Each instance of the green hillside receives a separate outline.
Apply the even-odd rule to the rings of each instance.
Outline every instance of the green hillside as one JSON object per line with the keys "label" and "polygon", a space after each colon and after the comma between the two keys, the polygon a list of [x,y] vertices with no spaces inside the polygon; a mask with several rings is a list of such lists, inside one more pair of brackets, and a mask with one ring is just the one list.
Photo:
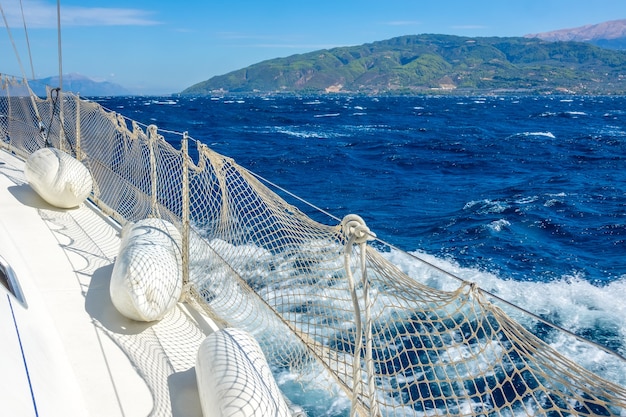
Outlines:
{"label": "green hillside", "polygon": [[214,77],[185,89],[181,94],[202,95],[221,93],[270,93],[274,92],[301,93],[344,92],[370,94],[406,94],[516,91],[535,93],[622,94],[626,93],[626,52],[604,49],[587,43],[571,42],[548,42],[531,38],[465,37],[423,34],[399,37],[358,46],[333,48],[264,61],[226,74]]}

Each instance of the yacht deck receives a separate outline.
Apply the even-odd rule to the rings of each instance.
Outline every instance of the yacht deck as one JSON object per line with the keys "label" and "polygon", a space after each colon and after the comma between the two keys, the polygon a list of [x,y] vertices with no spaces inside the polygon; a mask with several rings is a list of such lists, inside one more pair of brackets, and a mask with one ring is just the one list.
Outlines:
{"label": "yacht deck", "polygon": [[88,202],[75,209],[61,210],[48,205],[30,187],[23,176],[24,161],[0,149],[0,256],[12,269],[24,296],[23,300],[14,297],[4,285],[0,285],[0,332],[3,336],[0,358],[0,390],[3,400],[3,414],[15,416],[43,415],[50,416],[144,416],[148,415],[201,416],[194,367],[197,348],[206,335],[217,327],[211,320],[182,304],[160,322],[140,323],[126,319],[115,310],[109,295],[109,282],[120,239],[120,226],[104,216]]}

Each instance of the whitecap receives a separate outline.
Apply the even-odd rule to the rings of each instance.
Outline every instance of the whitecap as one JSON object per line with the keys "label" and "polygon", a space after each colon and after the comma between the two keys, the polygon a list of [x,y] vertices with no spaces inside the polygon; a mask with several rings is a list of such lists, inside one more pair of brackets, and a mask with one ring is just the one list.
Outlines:
{"label": "whitecap", "polygon": [[548,138],[555,139],[555,138],[554,134],[548,131],[546,132],[536,131],[534,132],[523,132],[514,134],[508,137],[509,138],[524,137],[544,137]]}
{"label": "whitecap", "polygon": [[564,203],[563,202],[563,198],[567,196],[568,195],[564,192],[560,192],[562,193],[549,193],[545,195],[550,198],[545,201],[544,206],[545,207],[552,207],[556,205]]}
{"label": "whitecap", "polygon": [[[476,283],[478,287],[562,327],[577,334],[592,334],[599,331],[604,339],[611,337],[613,345],[626,346],[626,305],[623,301],[623,296],[626,292],[626,276],[602,286],[594,285],[575,272],[549,282],[531,281],[518,281],[502,279],[497,274],[475,268],[460,267],[454,260],[443,259],[418,251],[411,254],[444,270],[463,280]],[[551,346],[574,361],[608,380],[626,385],[626,363],[615,356],[600,350],[587,343],[574,340],[565,333],[556,331],[550,339]],[[409,276],[421,283],[440,290],[453,291],[461,285],[457,280],[443,274],[435,272],[433,268],[398,250],[382,254]],[[532,331],[538,324],[532,317],[520,311],[494,301],[508,313],[512,318]]]}
{"label": "whitecap", "polygon": [[521,135],[528,136],[541,136],[550,138],[555,139],[555,137],[553,133],[549,132],[525,132]]}
{"label": "whitecap", "polygon": [[178,101],[174,100],[153,100],[151,101],[153,104],[164,105],[174,105],[178,104]]}
{"label": "whitecap", "polygon": [[557,199],[549,199],[544,203],[544,207],[552,207],[558,204],[562,203],[563,202]]}
{"label": "whitecap", "polygon": [[530,196],[528,197],[524,197],[516,200],[515,203],[520,204],[528,204],[537,201],[539,197],[537,196]]}
{"label": "whitecap", "polygon": [[505,211],[509,206],[506,202],[499,201],[487,199],[481,200],[474,200],[466,203],[463,209],[466,210],[471,209],[475,206],[480,206],[477,211],[479,214],[494,213],[501,213]]}
{"label": "whitecap", "polygon": [[300,130],[293,129],[285,127],[275,126],[277,127],[270,127],[269,130],[290,136],[306,139],[310,138],[331,139],[331,138],[348,137],[352,135],[347,134],[328,131],[322,131]]}
{"label": "whitecap", "polygon": [[504,219],[500,219],[492,222],[488,225],[489,228],[496,232],[500,232],[504,227],[510,226],[510,222]]}

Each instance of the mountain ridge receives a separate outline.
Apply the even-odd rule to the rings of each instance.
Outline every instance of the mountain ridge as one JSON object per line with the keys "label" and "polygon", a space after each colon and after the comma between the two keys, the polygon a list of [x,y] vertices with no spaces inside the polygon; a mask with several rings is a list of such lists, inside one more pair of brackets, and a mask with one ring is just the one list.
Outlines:
{"label": "mountain ridge", "polygon": [[626,90],[626,52],[603,49],[590,43],[572,42],[549,42],[538,38],[522,37],[464,37],[449,35],[422,34],[403,36],[356,46],[332,48],[268,60],[222,75],[216,76],[185,89],[182,95],[201,95],[229,93],[340,93],[379,94],[411,94],[499,92],[559,93],[574,94],[623,94]]}

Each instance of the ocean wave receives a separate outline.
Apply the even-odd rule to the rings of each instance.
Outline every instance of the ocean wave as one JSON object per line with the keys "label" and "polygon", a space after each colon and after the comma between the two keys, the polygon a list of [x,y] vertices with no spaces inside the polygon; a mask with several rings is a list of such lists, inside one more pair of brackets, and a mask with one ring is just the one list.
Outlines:
{"label": "ocean wave", "polygon": [[545,201],[544,206],[545,207],[553,207],[563,203],[563,201],[558,199],[549,199]]}
{"label": "ocean wave", "polygon": [[293,127],[271,126],[267,127],[267,129],[274,131],[278,133],[294,137],[307,139],[310,138],[316,138],[327,139],[345,137],[349,137],[349,134],[343,133],[334,132],[327,130],[299,130]]}
{"label": "ocean wave", "polygon": [[[434,265],[467,282],[476,283],[479,288],[512,304],[503,303],[496,299],[489,301],[500,307],[512,318],[564,356],[613,383],[626,384],[626,362],[580,339],[573,339],[567,332],[562,332],[511,306],[515,304],[553,324],[618,352],[626,350],[626,307],[622,302],[622,296],[626,291],[626,278],[603,286],[595,286],[574,274],[549,282],[521,282],[501,279],[497,274],[479,269],[461,267],[452,260],[443,259],[421,252],[407,253],[392,249],[380,254],[417,282],[439,290],[454,292],[462,285],[460,281],[442,273],[428,264]],[[292,306],[302,303],[302,308],[292,308],[284,312],[299,317],[297,322],[313,326],[319,323],[316,311],[309,308],[310,301],[321,294],[327,295],[323,302],[347,314],[334,317],[337,327],[348,329],[352,324],[349,301],[329,294],[347,291],[347,281],[339,279],[332,280],[332,285],[320,287],[310,286],[312,292],[296,294],[293,288],[304,289],[302,278],[290,272],[291,264],[303,266],[298,257],[290,253],[274,254],[265,249],[248,244],[238,248],[246,250],[248,260],[237,273],[270,305],[280,309],[280,300],[289,299]],[[506,348],[506,340],[487,337],[478,344],[442,346],[437,361],[423,366],[428,372],[453,373],[455,378],[461,377],[470,381],[480,378],[496,359],[501,357]],[[296,374],[283,367],[275,370],[278,384],[287,395],[317,416],[325,415],[330,416],[344,415],[350,407],[346,397],[338,391],[324,395],[323,388],[325,379],[320,369],[311,369],[311,378],[298,381]],[[398,342],[390,348],[397,352],[416,348],[422,337],[431,342],[437,340],[437,334],[423,335],[415,328],[415,320],[395,325],[398,332],[408,331],[411,337],[400,337],[392,331],[378,334],[374,347],[384,346],[385,338]],[[323,253],[330,242],[312,241],[302,247],[314,249],[311,253],[319,254],[320,277],[341,266],[342,258],[326,260]],[[239,302],[232,302],[230,293],[225,304],[232,316],[252,321],[256,317],[253,309],[242,309]],[[383,292],[376,294],[375,316],[385,323],[393,313]],[[392,382],[414,389],[422,375],[412,369],[392,377]],[[348,338],[336,338],[339,355],[348,362],[353,341]],[[224,259],[237,251],[231,251],[231,244],[215,239],[210,246]],[[273,350],[283,353],[281,343],[285,343],[272,332],[258,336],[261,341],[276,345]],[[381,369],[395,372],[406,366],[397,357],[388,360]],[[222,287],[215,295],[215,300],[228,296]],[[219,269],[211,272],[213,282],[218,278]],[[375,350],[379,358],[384,358],[387,351]],[[270,276],[280,276],[284,281],[281,285]],[[426,320],[428,313],[420,311],[414,314],[424,314]],[[417,351],[418,357],[428,353]],[[407,391],[409,399],[413,399],[411,391]],[[423,259],[427,264],[410,255]],[[424,364],[430,360],[424,356]],[[435,408],[443,409],[443,403]],[[307,274],[315,272],[307,269]]]}
{"label": "ocean wave", "polygon": [[[177,105],[178,103],[178,101],[174,100],[151,100],[149,103],[149,104],[166,105]],[[148,102],[146,103],[147,105],[148,103]]]}
{"label": "ocean wave", "polygon": [[[589,339],[623,355],[626,351],[626,306],[623,302],[623,296],[626,292],[626,276],[602,286],[592,284],[575,272],[563,275],[560,279],[547,282],[515,281],[502,279],[495,273],[474,268],[461,267],[453,260],[439,258],[417,250],[411,254],[447,271],[464,280],[476,283],[480,288],[530,312],[585,339]],[[580,341],[572,342],[572,338],[553,330],[547,340],[556,350],[608,380],[622,385],[626,384],[626,363],[604,352],[589,354],[593,347]],[[400,251],[393,250],[383,255],[408,275],[425,285],[447,291],[453,291],[461,285],[458,280],[443,275],[426,272],[431,268]],[[529,316],[494,300],[514,319],[537,333],[548,331]]]}
{"label": "ocean wave", "polygon": [[335,117],[340,116],[340,113],[328,113],[326,114],[317,114],[312,117],[318,118],[327,117]]}
{"label": "ocean wave", "polygon": [[474,200],[467,203],[465,205],[463,208],[465,210],[475,210],[478,214],[495,213],[502,213],[510,207],[508,203],[502,201],[486,199],[481,200]]}
{"label": "ocean wave", "polygon": [[538,114],[538,117],[556,117],[573,118],[577,118],[585,116],[588,116],[588,113],[581,111],[565,111],[559,112],[548,111]]}
{"label": "ocean wave", "polygon": [[537,196],[531,196],[527,197],[523,197],[515,200],[515,203],[518,204],[529,204],[534,202],[538,200],[540,198]]}
{"label": "ocean wave", "polygon": [[537,131],[533,132],[523,132],[509,136],[512,137],[529,137],[534,136],[541,137],[545,137],[549,138],[554,139],[556,138],[554,134],[550,132],[546,132]]}
{"label": "ocean wave", "polygon": [[501,230],[507,226],[510,226],[511,224],[510,222],[504,219],[500,219],[490,223],[488,226],[490,229],[496,232],[500,232]]}

